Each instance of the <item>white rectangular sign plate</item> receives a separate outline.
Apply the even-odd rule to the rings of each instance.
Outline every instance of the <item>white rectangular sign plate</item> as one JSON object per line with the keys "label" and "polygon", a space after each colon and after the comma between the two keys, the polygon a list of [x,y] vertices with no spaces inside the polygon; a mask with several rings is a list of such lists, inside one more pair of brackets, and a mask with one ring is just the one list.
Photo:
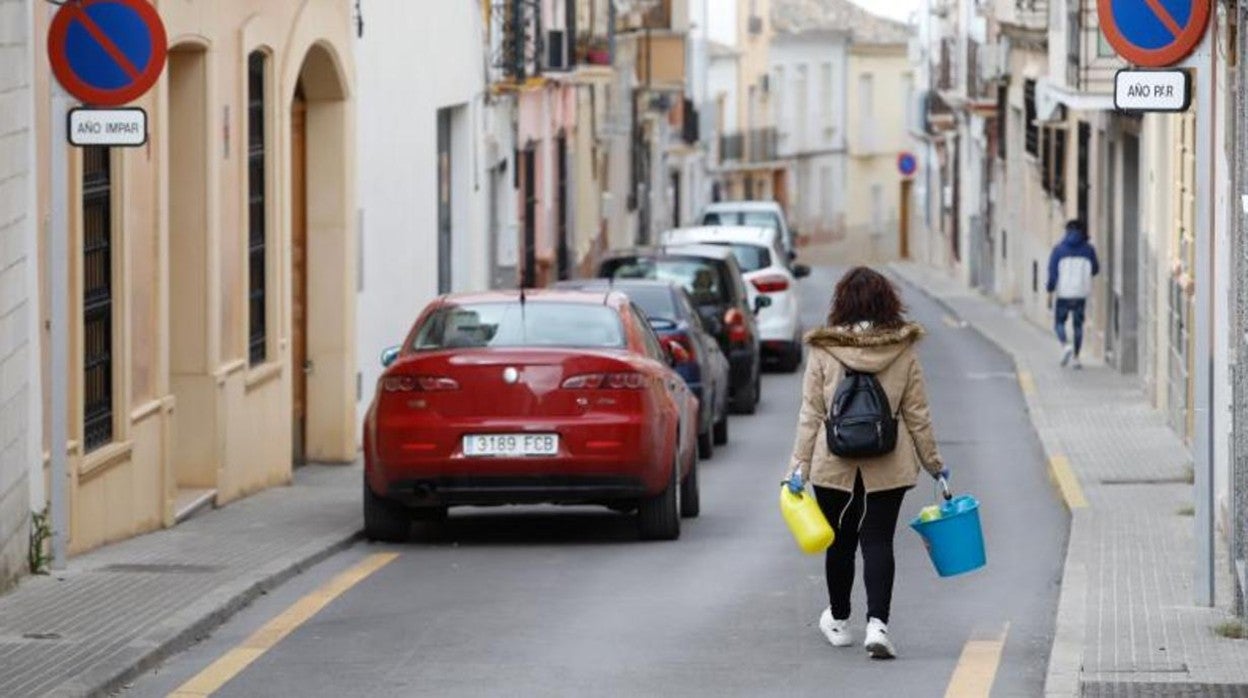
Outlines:
{"label": "white rectangular sign plate", "polygon": [[1184,70],[1121,70],[1115,76],[1115,106],[1118,110],[1136,112],[1179,112],[1186,111],[1191,103],[1190,75]]}
{"label": "white rectangular sign plate", "polygon": [[141,108],[102,109],[77,108],[70,110],[68,117],[68,140],[71,145],[78,146],[135,147],[144,145],[147,140],[147,113]]}

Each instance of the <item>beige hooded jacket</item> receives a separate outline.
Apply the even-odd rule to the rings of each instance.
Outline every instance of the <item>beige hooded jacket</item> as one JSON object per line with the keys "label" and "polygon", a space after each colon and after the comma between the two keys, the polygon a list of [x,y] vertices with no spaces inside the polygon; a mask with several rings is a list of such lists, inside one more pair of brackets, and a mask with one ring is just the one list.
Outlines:
{"label": "beige hooded jacket", "polygon": [[[934,436],[923,374],[915,346],[924,335],[922,327],[911,322],[897,329],[849,328],[821,328],[810,333],[805,340],[810,347],[803,385],[803,396],[792,459],[788,473],[800,467],[804,478],[818,486],[852,492],[857,473],[861,471],[866,492],[915,487],[920,465],[935,477],[944,466]],[[897,448],[889,455],[866,459],[844,459],[829,453],[825,435],[827,409],[844,374],[845,365],[857,371],[875,373],[900,421]]]}

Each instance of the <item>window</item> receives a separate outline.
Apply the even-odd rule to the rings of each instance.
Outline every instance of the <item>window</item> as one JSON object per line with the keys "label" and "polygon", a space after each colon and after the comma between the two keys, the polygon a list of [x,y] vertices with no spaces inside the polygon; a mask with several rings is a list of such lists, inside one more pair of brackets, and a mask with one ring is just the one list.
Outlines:
{"label": "window", "polygon": [[1061,202],[1066,202],[1065,179],[1067,139],[1067,132],[1063,127],[1050,128],[1046,127],[1041,142],[1042,153],[1041,162],[1042,185],[1044,190],[1054,199]]}
{"label": "window", "polygon": [[807,140],[808,108],[808,69],[806,65],[799,65],[797,69],[794,88],[796,120],[795,130],[800,148],[804,148]]}
{"label": "window", "polygon": [[83,215],[83,253],[84,447],[87,452],[113,441],[113,342],[111,186],[111,169],[110,150],[102,147],[88,147],[83,149],[82,211]]}
{"label": "window", "polygon": [[789,123],[786,102],[787,92],[785,83],[786,71],[783,66],[777,66],[774,70],[772,92],[772,97],[774,101],[776,123],[782,136],[790,135],[791,127]]}
{"label": "window", "polygon": [[1008,116],[1010,112],[1008,105],[1008,97],[1009,89],[1008,84],[1002,84],[998,86],[997,103],[997,154],[999,159],[1006,161],[1007,157]]}
{"label": "window", "polygon": [[819,108],[826,136],[833,136],[835,129],[833,86],[833,64],[829,62],[824,62],[821,69],[820,96]]}
{"label": "window", "polygon": [[1025,151],[1034,157],[1038,157],[1040,153],[1039,143],[1040,139],[1039,129],[1036,123],[1037,117],[1037,112],[1035,100],[1036,81],[1028,79],[1024,83]]}
{"label": "window", "polygon": [[666,353],[653,328],[646,320],[646,315],[636,306],[632,304],[631,309],[632,318],[636,329],[640,335],[649,357],[659,362],[666,363]]}
{"label": "window", "polygon": [[267,209],[266,184],[267,162],[265,128],[266,105],[265,98],[267,56],[257,50],[249,56],[247,127],[248,163],[248,254],[249,361],[253,365],[264,363],[268,359],[267,286]]}
{"label": "window", "polygon": [[861,134],[860,149],[872,153],[875,149],[874,105],[873,74],[866,73],[859,76],[859,130]]}
{"label": "window", "polygon": [[619,316],[615,310],[604,305],[543,302],[530,301],[526,303],[506,302],[446,306],[435,311],[421,324],[412,347],[418,351],[464,348],[519,347],[618,348],[625,346],[625,337]]}

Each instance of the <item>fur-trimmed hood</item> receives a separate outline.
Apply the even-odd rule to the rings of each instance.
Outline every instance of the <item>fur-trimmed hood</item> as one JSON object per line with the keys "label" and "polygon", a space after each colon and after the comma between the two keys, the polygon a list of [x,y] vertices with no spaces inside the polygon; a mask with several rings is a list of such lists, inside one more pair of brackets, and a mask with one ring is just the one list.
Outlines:
{"label": "fur-trimmed hood", "polygon": [[925,331],[919,324],[910,322],[894,329],[878,329],[867,326],[853,327],[823,327],[808,333],[805,340],[810,347],[827,351],[841,363],[856,371],[878,373],[890,365],[908,349],[925,336]]}

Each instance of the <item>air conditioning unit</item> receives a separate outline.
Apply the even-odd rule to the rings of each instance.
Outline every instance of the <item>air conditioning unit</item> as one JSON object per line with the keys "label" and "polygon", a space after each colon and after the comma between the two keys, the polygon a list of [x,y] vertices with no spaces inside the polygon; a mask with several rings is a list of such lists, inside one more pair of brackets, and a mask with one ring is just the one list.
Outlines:
{"label": "air conditioning unit", "polygon": [[571,70],[571,52],[568,43],[568,35],[564,29],[551,30],[547,33],[546,52],[546,69],[555,72],[565,72]]}

